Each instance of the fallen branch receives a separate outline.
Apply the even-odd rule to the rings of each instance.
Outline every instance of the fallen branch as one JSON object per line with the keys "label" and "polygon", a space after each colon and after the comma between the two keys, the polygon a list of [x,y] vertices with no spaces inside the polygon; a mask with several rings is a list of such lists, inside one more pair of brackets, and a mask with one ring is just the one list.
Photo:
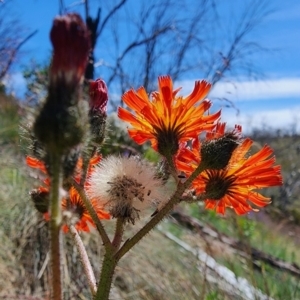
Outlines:
{"label": "fallen branch", "polygon": [[[241,241],[231,238],[224,234],[219,232],[215,229],[202,223],[198,220],[183,213],[178,211],[174,211],[171,215],[180,225],[190,230],[196,231],[200,234],[204,234],[214,239],[217,239],[230,247],[239,251],[241,255],[245,257],[250,255],[253,260],[258,260],[270,265],[275,268],[285,271],[298,278],[300,278],[300,267],[295,263],[289,263],[285,261],[279,259],[273,256],[244,243]],[[247,249],[247,251],[244,250]]]}
{"label": "fallen branch", "polygon": [[237,277],[232,271],[216,262],[214,258],[213,258],[204,251],[199,248],[196,249],[187,244],[176,237],[172,234],[168,232],[163,231],[159,225],[158,230],[166,237],[174,242],[187,251],[193,254],[201,263],[201,265],[197,267],[201,274],[203,274],[208,282],[212,283],[217,285],[219,289],[225,292],[230,296],[241,299],[246,300],[274,300],[269,296],[264,294],[258,289],[251,285],[246,279],[241,277]]}

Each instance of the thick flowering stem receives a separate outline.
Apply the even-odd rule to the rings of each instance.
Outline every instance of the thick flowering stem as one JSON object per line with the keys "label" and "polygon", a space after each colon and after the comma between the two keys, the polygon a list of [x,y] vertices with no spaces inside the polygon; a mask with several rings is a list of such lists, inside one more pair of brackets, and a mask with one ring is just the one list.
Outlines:
{"label": "thick flowering stem", "polygon": [[102,223],[98,217],[97,214],[90,201],[87,197],[85,193],[84,188],[74,180],[73,179],[73,184],[75,188],[79,194],[82,200],[92,219],[95,224],[98,231],[102,239],[104,247],[105,247],[106,251],[112,251],[113,247],[109,238]]}
{"label": "thick flowering stem", "polygon": [[84,245],[76,229],[73,225],[70,225],[69,228],[71,233],[74,240],[74,242],[78,250],[83,267],[85,273],[87,277],[88,282],[92,295],[95,295],[97,289],[95,276],[91,265]]}
{"label": "thick flowering stem", "polygon": [[59,193],[61,186],[62,188],[61,156],[57,154],[52,154],[50,158],[51,178],[50,203],[50,212],[51,216],[50,223],[50,237],[51,269],[51,299],[55,300],[59,300],[63,299],[62,292],[62,279],[61,256],[62,234],[60,229],[62,221],[61,205],[61,201]]}
{"label": "thick flowering stem", "polygon": [[94,296],[94,300],[108,300],[111,288],[113,277],[114,272],[118,261],[117,260],[114,256],[112,251],[106,251],[102,265],[102,267],[100,277],[100,281],[98,285],[98,289],[95,298]]}

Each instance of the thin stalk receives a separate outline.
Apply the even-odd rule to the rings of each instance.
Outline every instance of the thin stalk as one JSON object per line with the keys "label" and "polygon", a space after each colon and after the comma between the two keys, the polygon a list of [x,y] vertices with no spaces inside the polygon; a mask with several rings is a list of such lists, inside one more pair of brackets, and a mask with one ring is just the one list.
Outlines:
{"label": "thin stalk", "polygon": [[131,238],[126,241],[115,255],[116,259],[119,260],[135,245],[147,234],[173,209],[174,206],[180,202],[180,197],[182,194],[184,190],[182,187],[179,187],[175,193],[166,205],[146,224]]}
{"label": "thin stalk", "polygon": [[61,156],[57,154],[53,154],[50,158],[51,178],[50,201],[50,250],[51,272],[51,300],[59,300],[63,299],[62,290],[62,275],[61,258],[62,236],[60,228],[62,223],[61,202],[59,191],[62,186]]}
{"label": "thin stalk", "polygon": [[178,181],[178,176],[173,157],[172,155],[168,155],[170,156],[166,156],[166,159],[169,166],[169,170],[171,174],[176,181],[177,183]]}
{"label": "thin stalk", "polygon": [[112,243],[112,244],[115,249],[115,251],[118,250],[121,244],[123,236],[124,228],[124,219],[118,218],[117,219],[116,223],[115,234]]}
{"label": "thin stalk", "polygon": [[85,247],[79,234],[74,225],[69,225],[69,228],[71,233],[74,240],[74,242],[78,250],[81,262],[83,266],[84,271],[87,277],[88,282],[91,292],[93,296],[96,294],[97,289],[95,276],[86,251]]}
{"label": "thin stalk", "polygon": [[96,212],[93,207],[90,201],[87,197],[85,193],[84,188],[74,180],[72,181],[73,185],[76,189],[80,196],[85,206],[94,222],[99,233],[102,239],[103,244],[106,249],[106,251],[112,251],[113,248],[110,240],[108,236],[102,223],[98,217]]}
{"label": "thin stalk", "polygon": [[[106,252],[104,259],[100,276],[100,280],[97,291],[96,296],[93,300],[108,300],[115,268],[118,262],[122,257],[125,254],[153,228],[157,224],[161,221],[164,216],[172,209],[174,205],[180,201],[180,196],[185,189],[179,188],[175,194],[167,204],[131,239],[127,240],[120,249],[114,256],[112,252]],[[119,230],[121,224],[117,224],[116,231]]]}

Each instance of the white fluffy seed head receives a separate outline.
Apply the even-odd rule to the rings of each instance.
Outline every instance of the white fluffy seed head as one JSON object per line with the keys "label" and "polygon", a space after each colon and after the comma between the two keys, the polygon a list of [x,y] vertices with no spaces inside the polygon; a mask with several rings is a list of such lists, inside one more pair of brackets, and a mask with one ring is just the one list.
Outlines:
{"label": "white fluffy seed head", "polygon": [[98,200],[100,205],[108,209],[112,216],[116,218],[120,217],[129,222],[134,223],[135,219],[139,218],[140,213],[150,206],[160,206],[168,200],[167,192],[161,180],[156,177],[155,169],[147,162],[135,156],[128,158],[123,157],[109,156],[101,161],[99,165],[95,167],[89,179],[89,186],[87,192],[90,198],[94,198]]}

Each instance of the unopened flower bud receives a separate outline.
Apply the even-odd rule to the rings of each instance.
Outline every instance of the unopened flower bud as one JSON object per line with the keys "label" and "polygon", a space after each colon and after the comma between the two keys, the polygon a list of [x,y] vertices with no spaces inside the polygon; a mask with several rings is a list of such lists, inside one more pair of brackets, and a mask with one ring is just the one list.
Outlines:
{"label": "unopened flower bud", "polygon": [[96,111],[99,113],[105,114],[106,112],[106,108],[108,100],[108,90],[106,84],[103,80],[99,78],[99,79],[90,82],[89,95],[90,93],[90,106],[92,111]]}
{"label": "unopened flower bud", "polygon": [[107,118],[106,110],[108,99],[108,92],[107,87],[105,83],[102,79],[98,79],[95,81],[91,81],[90,84],[89,95],[90,93],[90,119],[91,129],[93,141],[97,143],[97,144],[101,144],[104,140],[105,136],[106,118]]}
{"label": "unopened flower bud", "polygon": [[206,141],[202,144],[201,149],[201,162],[205,165],[207,169],[214,169],[218,170],[226,167],[230,159],[233,152],[239,144],[238,137],[231,133],[223,135],[222,137]]}
{"label": "unopened flower bud", "polygon": [[74,147],[81,143],[85,134],[87,128],[87,110],[83,101],[70,106],[52,102],[50,98],[49,98],[40,112],[34,124],[33,130],[36,137],[42,144],[48,154],[56,152],[63,153],[67,153]]}
{"label": "unopened flower bud", "polygon": [[69,153],[64,157],[63,164],[63,171],[64,179],[66,180],[70,178],[73,174],[79,158],[80,152],[81,154],[80,148],[76,147],[72,148]]}
{"label": "unopened flower bud", "polygon": [[89,32],[85,24],[79,15],[74,13],[70,13],[63,16],[59,16],[55,18],[50,34],[51,41],[53,46],[53,57],[50,72],[50,85],[54,85],[64,83],[65,85],[77,86],[83,77],[88,59],[88,55],[90,48],[90,39]]}

